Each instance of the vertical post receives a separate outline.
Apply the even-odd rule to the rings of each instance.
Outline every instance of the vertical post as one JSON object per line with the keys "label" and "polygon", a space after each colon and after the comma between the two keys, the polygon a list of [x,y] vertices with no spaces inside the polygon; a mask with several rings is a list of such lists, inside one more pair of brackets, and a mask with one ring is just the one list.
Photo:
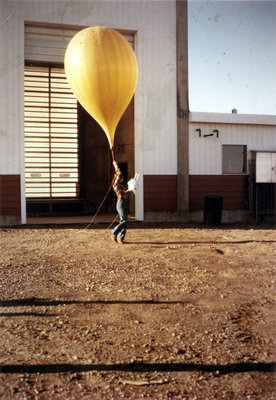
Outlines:
{"label": "vertical post", "polygon": [[177,171],[177,203],[178,213],[181,218],[185,220],[188,220],[189,202],[189,119],[188,88],[188,45],[187,0],[176,0],[176,48],[177,70]]}

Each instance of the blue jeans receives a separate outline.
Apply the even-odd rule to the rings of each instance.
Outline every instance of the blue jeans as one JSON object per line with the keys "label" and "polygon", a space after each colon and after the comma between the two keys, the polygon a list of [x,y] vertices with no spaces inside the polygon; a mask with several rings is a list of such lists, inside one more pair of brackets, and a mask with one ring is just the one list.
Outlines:
{"label": "blue jeans", "polygon": [[118,225],[112,230],[112,234],[118,236],[116,237],[120,240],[124,240],[126,234],[126,230],[128,221],[128,200],[124,199],[120,199],[117,201],[116,208],[120,218]]}

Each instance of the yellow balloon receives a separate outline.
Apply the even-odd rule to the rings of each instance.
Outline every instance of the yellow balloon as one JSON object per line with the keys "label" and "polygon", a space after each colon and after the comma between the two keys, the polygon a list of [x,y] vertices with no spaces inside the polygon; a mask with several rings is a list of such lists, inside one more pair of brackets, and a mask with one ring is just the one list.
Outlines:
{"label": "yellow balloon", "polygon": [[114,138],[117,125],[125,110],[130,102],[136,87],[138,76],[138,67],[136,57],[132,48],[125,38],[116,31],[105,27],[90,27],[82,30],[75,35],[68,44],[65,55],[65,73],[69,84],[74,94],[80,103],[92,117],[96,120],[106,133],[111,149],[114,144]]}

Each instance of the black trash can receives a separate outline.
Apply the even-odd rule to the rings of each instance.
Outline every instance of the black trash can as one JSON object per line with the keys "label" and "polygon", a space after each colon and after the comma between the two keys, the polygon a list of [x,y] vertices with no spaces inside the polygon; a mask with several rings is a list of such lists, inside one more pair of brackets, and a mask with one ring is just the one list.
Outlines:
{"label": "black trash can", "polygon": [[205,195],[204,208],[204,224],[209,225],[220,225],[221,223],[222,214],[223,198],[222,196],[210,195],[206,196]]}

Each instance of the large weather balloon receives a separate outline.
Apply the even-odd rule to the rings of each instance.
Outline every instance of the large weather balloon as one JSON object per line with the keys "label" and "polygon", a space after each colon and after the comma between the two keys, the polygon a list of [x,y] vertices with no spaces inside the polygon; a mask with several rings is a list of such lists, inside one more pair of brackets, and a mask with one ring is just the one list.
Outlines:
{"label": "large weather balloon", "polygon": [[71,39],[66,50],[65,57],[65,73],[70,86],[74,94],[80,103],[86,110],[99,124],[103,129],[107,136],[111,150],[114,145],[114,138],[117,125],[127,107],[130,102],[136,87],[138,76],[138,70],[137,61],[133,49],[124,37],[116,31],[105,27],[90,27],[80,31]]}

